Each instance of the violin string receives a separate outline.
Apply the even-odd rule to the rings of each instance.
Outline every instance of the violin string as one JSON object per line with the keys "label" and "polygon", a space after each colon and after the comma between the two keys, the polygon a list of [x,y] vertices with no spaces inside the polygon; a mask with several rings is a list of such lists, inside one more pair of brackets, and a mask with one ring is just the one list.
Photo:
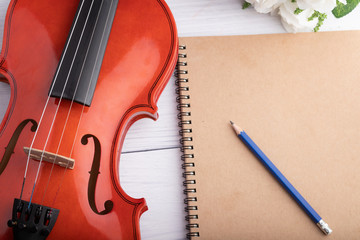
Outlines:
{"label": "violin string", "polygon": [[47,146],[48,142],[49,139],[58,113],[58,111],[60,108],[63,97],[69,78],[72,69],[75,61],[75,58],[79,49],[81,41],[83,37],[84,31],[86,27],[90,14],[94,1],[95,0],[92,0],[91,6],[90,7],[90,11],[88,12],[84,27],[81,33],[80,39],[77,45],[77,46],[73,59],[71,63],[70,69],[65,82],[64,87],[62,91],[61,96],[52,121],[49,132],[46,139],[42,152],[38,166],[37,172],[35,178],[29,202],[29,208],[32,201],[32,199],[40,171],[42,161],[44,156],[44,152]]}
{"label": "violin string", "polygon": [[[65,132],[73,105],[80,81],[85,65],[85,60],[84,59],[81,69],[74,92],[70,105],[65,122],[63,127],[62,132],[57,148],[55,155],[55,157],[53,161],[52,166],[48,179],[43,195],[42,200],[40,205],[42,205],[49,185],[53,170],[61,145]],[[95,31],[103,4],[105,2],[102,2],[99,9],[99,13],[96,20],[92,33],[90,40],[90,42],[91,43],[94,36]],[[89,45],[85,55],[85,59],[87,59],[91,44],[90,43]],[[85,99],[86,100],[88,96],[88,94],[86,94]],[[76,134],[75,133],[74,143],[76,138]],[[68,167],[68,163],[65,169],[65,171]],[[91,85],[91,79],[89,86]]]}
{"label": "violin string", "polygon": [[[75,144],[75,140],[79,130],[81,120],[84,112],[85,106],[85,104],[83,104],[81,113],[80,117],[76,131],[75,137],[73,142],[71,152],[69,157],[71,158],[74,148]],[[91,83],[93,80],[94,73],[95,69],[93,69],[92,72],[91,77],[91,81],[88,87],[86,94],[86,99],[90,90]],[[104,39],[105,31],[106,29],[104,28],[101,39],[100,44],[101,46]],[[110,15],[111,12],[109,10],[105,24],[105,26],[107,26]],[[97,62],[99,57],[100,52],[100,48],[99,47],[97,54],[95,62]],[[113,7],[114,0],[111,0],[110,9]]]}
{"label": "violin string", "polygon": [[[83,104],[82,109],[78,123],[76,130],[75,136],[73,141],[72,146],[70,153],[69,158],[71,158],[73,151],[75,147],[76,139],[79,131],[80,125],[83,115],[85,108],[85,104]],[[53,206],[55,202],[58,195],[58,193],[62,185],[62,183],[64,179],[65,174],[68,168],[67,167],[64,169],[64,173],[62,178],[55,195],[53,202]],[[90,78],[91,80],[87,90],[85,99],[87,99],[90,89],[91,84],[94,78],[93,79],[94,72],[94,68],[93,70]],[[104,39],[106,29],[104,27],[104,30],[101,38],[100,45],[101,45]],[[99,47],[97,54],[95,62],[97,62],[100,54],[100,49]],[[106,22],[105,26],[107,26],[110,15],[110,11],[109,11]],[[113,7],[114,0],[111,0],[110,9]]]}
{"label": "violin string", "polygon": [[[29,148],[29,152],[27,158],[26,166],[23,181],[20,196],[20,203],[22,198],[25,183],[27,176],[28,168],[30,160],[30,157],[34,143],[41,125],[43,118],[49,102],[51,94],[48,95],[48,96],[44,107],[39,121],[38,126],[36,130],[30,146]],[[58,75],[63,62],[64,58],[62,58],[59,64],[59,66],[55,75],[53,83],[50,90],[50,93],[53,91]],[[70,41],[73,35],[74,29],[72,29],[72,31],[70,33],[69,40],[65,47],[64,53],[65,52],[66,52],[69,46]],[[80,7],[79,14],[81,11],[85,0],[83,0]],[[76,24],[78,20],[80,13],[75,20],[74,24]]]}
{"label": "violin string", "polygon": [[53,200],[51,205],[49,206],[54,206],[55,202],[55,200],[56,200],[61,187],[64,180],[66,171],[68,168],[69,163],[67,163],[67,164],[64,171],[63,172],[60,182],[60,183],[55,194],[55,196]]}

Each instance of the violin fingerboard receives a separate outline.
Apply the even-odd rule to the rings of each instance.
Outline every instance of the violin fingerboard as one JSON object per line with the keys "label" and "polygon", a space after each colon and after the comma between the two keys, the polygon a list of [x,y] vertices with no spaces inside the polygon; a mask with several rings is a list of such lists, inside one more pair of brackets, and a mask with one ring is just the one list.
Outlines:
{"label": "violin fingerboard", "polygon": [[77,102],[86,106],[90,106],[94,93],[101,66],[115,13],[117,8],[118,0],[81,0],[76,14],[65,46],[49,91],[49,96],[58,98],[62,98]]}

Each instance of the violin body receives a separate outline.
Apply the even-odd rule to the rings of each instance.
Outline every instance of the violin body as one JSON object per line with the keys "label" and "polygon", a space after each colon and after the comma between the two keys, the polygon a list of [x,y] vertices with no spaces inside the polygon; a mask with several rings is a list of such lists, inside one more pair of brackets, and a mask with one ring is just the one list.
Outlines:
{"label": "violin body", "polygon": [[[92,102],[90,107],[63,99],[48,97],[49,90],[54,76],[79,4],[79,0],[12,0],[9,6],[5,24],[4,37],[0,59],[0,72],[11,86],[10,102],[0,128],[0,239],[13,239],[13,229],[7,226],[7,221],[12,218],[14,199],[20,197],[28,156],[23,150],[33,144],[33,148],[50,153],[54,156],[70,158],[74,161],[73,169],[42,160],[37,178],[39,162],[30,157],[22,199],[53,208],[59,209],[59,215],[47,239],[140,239],[139,217],[147,208],[145,199],[135,199],[127,195],[122,188],[119,179],[119,171],[121,147],[127,131],[136,120],[146,117],[157,119],[156,102],[169,79],[176,64],[178,43],[176,29],[173,17],[163,0],[119,0]],[[36,179],[36,185],[32,197],[33,184]]]}

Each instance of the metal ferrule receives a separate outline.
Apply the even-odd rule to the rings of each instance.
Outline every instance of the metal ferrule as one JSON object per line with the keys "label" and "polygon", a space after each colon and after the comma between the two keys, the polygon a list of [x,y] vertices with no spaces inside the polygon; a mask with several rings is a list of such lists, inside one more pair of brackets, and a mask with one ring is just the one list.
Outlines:
{"label": "metal ferrule", "polygon": [[317,224],[318,227],[327,235],[331,234],[332,230],[329,228],[328,224],[321,219]]}

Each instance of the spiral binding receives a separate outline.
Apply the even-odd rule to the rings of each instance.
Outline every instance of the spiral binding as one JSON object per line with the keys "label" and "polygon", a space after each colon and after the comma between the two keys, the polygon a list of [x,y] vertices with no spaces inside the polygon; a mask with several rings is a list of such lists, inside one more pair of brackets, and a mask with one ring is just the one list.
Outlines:
{"label": "spiral binding", "polygon": [[192,222],[199,218],[197,212],[198,206],[194,205],[197,201],[197,197],[195,196],[196,190],[195,185],[197,180],[191,179],[195,174],[194,168],[195,164],[193,161],[194,157],[194,153],[191,151],[195,148],[191,144],[194,139],[190,135],[192,131],[191,125],[192,123],[190,119],[191,115],[189,99],[190,99],[188,82],[190,81],[187,77],[188,71],[186,68],[187,64],[186,60],[187,54],[182,52],[187,49],[185,45],[180,45],[179,50],[177,66],[175,73],[177,78],[176,83],[177,87],[176,92],[178,95],[177,99],[179,113],[178,115],[180,131],[179,132],[180,136],[181,150],[183,153],[181,157],[183,162],[182,167],[184,169],[183,176],[185,179],[182,185],[185,187],[184,192],[187,196],[184,200],[184,202],[187,206],[185,208],[186,215],[185,219],[189,222],[186,226],[186,229],[190,231],[187,235],[188,239],[195,237],[199,237],[199,232],[194,229],[199,229],[199,224]]}

